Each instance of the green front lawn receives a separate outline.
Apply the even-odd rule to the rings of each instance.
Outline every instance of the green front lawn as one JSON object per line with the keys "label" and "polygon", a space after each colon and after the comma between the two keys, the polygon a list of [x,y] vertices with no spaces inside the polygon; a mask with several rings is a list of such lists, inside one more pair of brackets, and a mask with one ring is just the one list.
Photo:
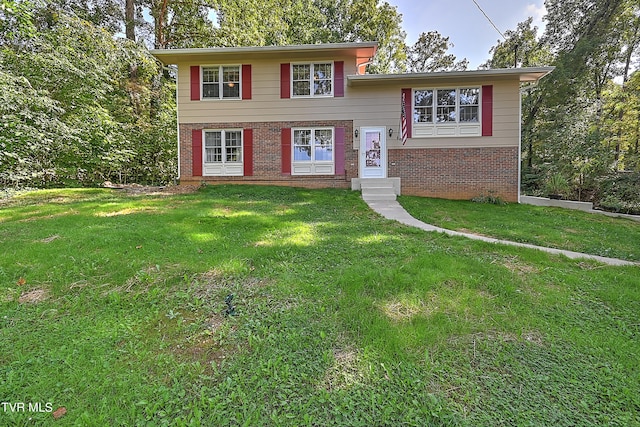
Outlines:
{"label": "green front lawn", "polygon": [[[496,245],[422,231],[384,220],[368,209],[355,191],[217,185],[186,196],[130,196],[106,190],[55,190],[27,193],[0,205],[0,393],[4,402],[49,403],[52,409],[66,407],[67,413],[55,425],[271,425],[275,426],[520,425],[640,425],[640,267],[611,267],[583,260],[573,261],[532,250]],[[53,414],[15,411],[0,406],[0,425],[50,425]],[[613,256],[635,253],[622,237],[605,240]],[[438,208],[448,219],[466,215],[466,205]],[[515,222],[536,209],[524,206],[505,217]],[[225,316],[225,298],[232,293],[236,316]],[[580,219],[581,226],[598,227],[602,218],[591,216]],[[579,233],[585,242],[600,235]],[[624,234],[639,233],[634,222]],[[501,213],[505,207],[485,206]]]}
{"label": "green front lawn", "polygon": [[513,204],[498,205],[439,199],[405,196],[401,196],[398,200],[411,215],[427,223],[448,229],[484,235],[518,242],[569,250],[607,257],[611,257],[640,262],[640,222],[629,219],[611,217],[574,210],[560,208]]}

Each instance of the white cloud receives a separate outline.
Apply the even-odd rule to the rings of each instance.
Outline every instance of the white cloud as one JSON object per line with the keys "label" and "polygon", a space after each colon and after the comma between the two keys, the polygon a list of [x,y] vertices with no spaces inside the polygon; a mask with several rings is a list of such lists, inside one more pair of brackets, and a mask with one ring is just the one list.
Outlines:
{"label": "white cloud", "polygon": [[539,27],[539,36],[544,31],[546,24],[543,20],[543,18],[547,13],[546,7],[543,2],[541,5],[533,4],[527,4],[525,11],[525,15],[528,17],[533,17],[533,25]]}

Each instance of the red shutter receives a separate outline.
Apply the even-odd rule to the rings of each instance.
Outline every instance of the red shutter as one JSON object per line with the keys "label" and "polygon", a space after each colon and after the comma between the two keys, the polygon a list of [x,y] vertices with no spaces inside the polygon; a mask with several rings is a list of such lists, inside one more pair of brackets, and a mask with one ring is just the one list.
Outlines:
{"label": "red shutter", "polygon": [[280,82],[281,88],[281,98],[285,99],[286,98],[290,98],[290,63],[285,63],[281,65],[281,77]]}
{"label": "red shutter", "polygon": [[203,160],[202,137],[202,130],[194,129],[192,132],[192,177],[202,176]]}
{"label": "red shutter", "polygon": [[405,104],[405,110],[407,126],[407,138],[412,138],[413,111],[413,107],[412,90],[411,88],[403,88],[402,93],[404,94]]}
{"label": "red shutter", "polygon": [[242,99],[252,99],[252,86],[251,65],[242,65]]}
{"label": "red shutter", "polygon": [[335,129],[335,151],[334,149],[335,157],[335,175],[341,176],[345,176],[345,128],[339,127]]}
{"label": "red shutter", "polygon": [[200,100],[200,66],[190,66],[190,76],[191,100]]}
{"label": "red shutter", "polygon": [[487,85],[482,87],[482,136],[492,136],[493,116],[493,86]]}
{"label": "red shutter", "polygon": [[291,175],[291,128],[283,128],[281,131],[281,155],[282,167],[281,167],[283,175]]}
{"label": "red shutter", "polygon": [[244,156],[244,176],[253,176],[253,129],[244,129],[243,134]]}
{"label": "red shutter", "polygon": [[344,97],[344,61],[336,61],[334,64],[334,74],[335,72],[334,81],[335,86],[334,89],[334,97]]}

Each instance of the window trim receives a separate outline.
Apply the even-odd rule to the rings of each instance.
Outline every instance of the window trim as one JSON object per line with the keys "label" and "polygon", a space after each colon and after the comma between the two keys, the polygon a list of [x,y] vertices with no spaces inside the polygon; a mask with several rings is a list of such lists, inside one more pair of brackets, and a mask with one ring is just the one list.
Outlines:
{"label": "window trim", "polygon": [[[336,128],[331,126],[313,126],[311,127],[297,127],[291,128],[291,146],[290,150],[291,162],[291,175],[335,175],[336,155]],[[315,131],[326,130],[331,131],[331,148],[332,160],[315,160]],[[295,131],[311,131],[311,160],[295,160]]]}
{"label": "window trim", "polygon": [[[202,176],[244,176],[245,149],[244,130],[240,128],[228,128],[224,129],[202,129],[202,154],[203,172]],[[219,162],[208,162],[207,159],[206,133],[221,132],[221,138],[222,160]],[[241,160],[238,162],[226,161],[226,132],[238,132],[240,136],[240,152]]]}
{"label": "window trim", "polygon": [[[445,137],[469,137],[482,136],[482,85],[472,85],[458,86],[452,85],[447,87],[419,87],[411,89],[411,118],[414,138]],[[437,122],[438,102],[437,90],[447,90],[449,89],[455,89],[456,93],[455,108],[455,121]],[[477,121],[460,121],[461,111],[460,95],[461,91],[466,89],[476,89],[478,92],[478,103],[470,105],[478,108]],[[432,104],[430,107],[432,120],[431,122],[422,122],[416,121],[416,108],[425,108],[420,106],[416,106],[415,99],[416,91],[433,91]]]}
{"label": "window trim", "polygon": [[[289,64],[290,70],[289,87],[290,85],[290,98],[292,99],[329,98],[335,97],[335,86],[336,82],[335,69],[335,61],[316,61],[312,62],[293,62]],[[331,65],[331,93],[327,94],[315,95],[313,89],[313,84],[314,66],[317,65]],[[294,67],[299,65],[310,65],[310,76],[309,80],[310,88],[310,95],[296,95],[294,92]]]}
{"label": "window trim", "polygon": [[[243,75],[242,64],[209,64],[205,65],[200,65],[200,101],[233,101],[242,100],[242,93]],[[224,97],[224,85],[223,78],[224,68],[230,68],[233,67],[237,67],[239,72],[238,87],[238,97]],[[204,97],[204,68],[214,68],[218,67],[219,79],[218,85],[219,87],[219,97]]]}

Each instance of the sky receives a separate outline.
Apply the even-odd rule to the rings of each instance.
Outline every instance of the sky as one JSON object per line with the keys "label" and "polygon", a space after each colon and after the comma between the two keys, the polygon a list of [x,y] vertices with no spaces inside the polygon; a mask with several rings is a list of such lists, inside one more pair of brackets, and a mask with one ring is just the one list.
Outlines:
{"label": "sky", "polygon": [[[458,60],[465,58],[469,60],[469,69],[475,69],[490,58],[489,50],[502,38],[472,0],[385,0],[390,4],[397,7],[399,13],[403,15],[403,28],[407,34],[406,44],[411,45],[416,42],[420,33],[436,30],[443,36],[448,37],[455,46],[448,51],[454,54]],[[523,21],[532,15],[534,25],[539,27],[539,36],[545,27],[542,18],[546,12],[543,0],[475,0],[502,33],[508,30],[515,30],[518,23]]]}

